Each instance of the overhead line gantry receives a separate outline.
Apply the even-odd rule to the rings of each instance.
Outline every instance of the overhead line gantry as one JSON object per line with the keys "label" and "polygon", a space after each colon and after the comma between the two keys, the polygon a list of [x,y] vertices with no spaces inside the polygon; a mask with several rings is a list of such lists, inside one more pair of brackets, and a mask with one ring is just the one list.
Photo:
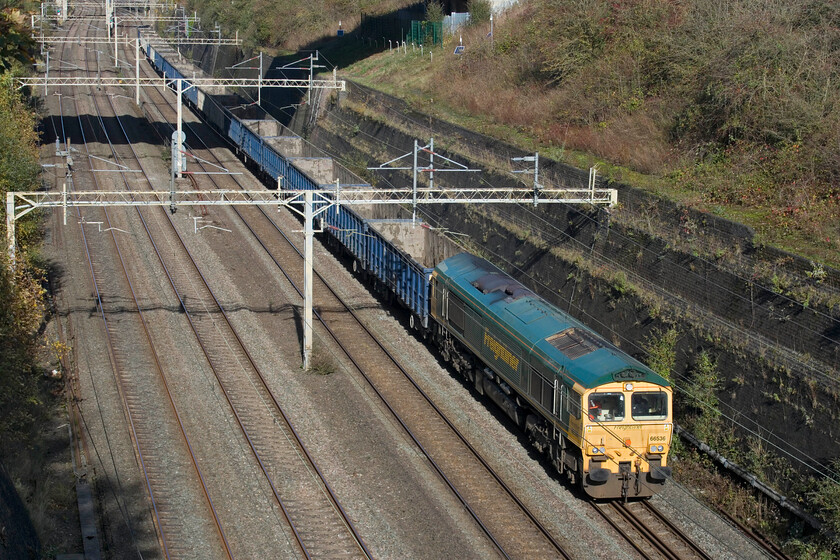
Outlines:
{"label": "overhead line gantry", "polygon": [[[409,204],[486,204],[561,203],[616,204],[617,192],[613,189],[595,189],[592,179],[588,189],[546,189],[537,183],[535,154],[535,180],[533,188],[476,188],[468,189],[434,188],[433,171],[475,171],[437,154],[440,159],[454,165],[453,169],[434,168],[434,144],[431,140],[429,145],[419,148],[416,142],[414,151],[382,165],[378,169],[394,168],[389,165],[412,155],[415,180],[412,189],[377,189],[355,185],[342,187],[338,181],[329,185],[321,185],[315,190],[281,190],[271,191],[211,190],[174,192],[174,179],[170,191],[68,191],[66,187],[59,192],[9,192],[6,199],[7,243],[11,264],[15,263],[15,221],[38,208],[62,208],[66,212],[69,206],[169,206],[174,211],[177,206],[220,206],[253,205],[286,207],[304,217],[304,367],[308,367],[312,346],[312,299],[314,218],[333,207],[358,205]],[[115,77],[65,77],[19,78],[20,86],[118,86],[135,85],[139,104],[139,88],[177,85],[178,111],[178,127],[174,136],[172,171],[180,176],[182,169],[177,159],[182,153],[183,136],[180,125],[182,94],[188,88],[213,86],[242,87],[318,87],[345,90],[345,82],[337,80],[334,71],[332,80],[295,79],[193,78],[139,78],[139,51],[141,42],[139,38],[134,40],[136,47],[135,78]],[[416,174],[429,172],[430,188],[417,188]],[[432,159],[429,166],[418,167],[417,156],[420,151],[427,152]],[[54,42],[79,42],[79,39],[65,39]]]}

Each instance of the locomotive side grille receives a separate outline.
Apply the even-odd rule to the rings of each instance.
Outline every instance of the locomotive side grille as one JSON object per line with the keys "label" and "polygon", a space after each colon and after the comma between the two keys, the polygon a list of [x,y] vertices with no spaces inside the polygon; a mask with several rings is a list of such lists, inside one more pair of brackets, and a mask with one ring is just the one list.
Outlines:
{"label": "locomotive side grille", "polygon": [[572,360],[576,359],[603,347],[602,343],[585,331],[573,328],[570,328],[550,336],[544,340],[548,342],[555,348]]}

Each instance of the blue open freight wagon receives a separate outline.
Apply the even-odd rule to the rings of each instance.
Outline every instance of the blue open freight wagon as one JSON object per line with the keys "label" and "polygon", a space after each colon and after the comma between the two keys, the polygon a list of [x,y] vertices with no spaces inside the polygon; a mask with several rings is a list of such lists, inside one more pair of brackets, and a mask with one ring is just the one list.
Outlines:
{"label": "blue open freight wagon", "polygon": [[[427,328],[429,320],[430,280],[436,262],[431,262],[423,253],[424,247],[434,245],[434,232],[418,224],[407,224],[405,220],[374,219],[361,216],[364,210],[356,211],[342,205],[330,208],[322,217],[323,234],[331,237],[354,261],[354,268],[375,280],[412,313],[411,322]],[[234,114],[229,108],[220,106],[212,96],[191,87],[182,94],[217,130],[232,141],[244,157],[254,164],[265,176],[278,181],[283,190],[322,190],[334,185],[334,179],[324,182],[323,175],[317,179],[304,172],[293,162],[303,159],[332,159],[323,156],[305,158],[281,153],[290,143],[278,142],[277,138],[289,138],[293,134],[266,113],[263,119],[243,119]],[[188,78],[147,41],[141,41],[141,46],[155,69],[168,78],[185,80],[184,89],[192,84]],[[342,184],[362,184],[362,181],[331,160],[334,176],[343,175]],[[398,239],[400,235],[416,238],[411,252],[400,248]],[[389,223],[399,223],[404,226],[393,232],[395,237],[390,238],[382,233],[382,226]],[[443,251],[438,247],[436,251],[444,257],[456,251],[454,247]],[[260,131],[272,131],[265,136]]]}

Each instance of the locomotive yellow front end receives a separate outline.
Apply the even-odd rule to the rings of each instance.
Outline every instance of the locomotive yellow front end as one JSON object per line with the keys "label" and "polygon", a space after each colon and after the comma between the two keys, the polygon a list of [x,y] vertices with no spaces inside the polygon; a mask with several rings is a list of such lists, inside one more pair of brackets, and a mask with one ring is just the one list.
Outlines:
{"label": "locomotive yellow front end", "polygon": [[672,388],[645,382],[629,381],[605,384],[583,395],[589,409],[583,414],[582,469],[582,482],[584,490],[591,496],[597,498],[625,498],[648,497],[659,492],[672,470],[666,465],[673,431],[672,416]]}

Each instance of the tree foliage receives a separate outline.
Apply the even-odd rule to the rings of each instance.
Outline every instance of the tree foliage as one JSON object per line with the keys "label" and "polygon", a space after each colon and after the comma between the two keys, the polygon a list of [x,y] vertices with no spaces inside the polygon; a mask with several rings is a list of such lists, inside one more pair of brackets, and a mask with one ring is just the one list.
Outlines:
{"label": "tree foliage", "polygon": [[[37,337],[44,313],[44,293],[40,271],[30,264],[32,253],[38,240],[37,216],[31,215],[17,222],[18,257],[16,269],[12,270],[4,250],[0,259],[0,411],[0,448],[4,449],[12,442],[24,442],[30,433],[39,410],[37,379],[35,364]],[[8,191],[33,191],[39,186],[38,138],[36,131],[36,117],[13,86],[11,73],[7,71],[0,75],[0,198],[4,203],[0,208],[1,238],[5,239],[5,201]],[[0,26],[3,30],[3,36],[0,40],[0,69],[14,69],[30,59],[31,41],[20,39],[27,34],[18,20],[9,17],[8,9],[0,12]]]}
{"label": "tree foliage", "polygon": [[[39,187],[38,137],[36,131],[36,117],[23,101],[18,91],[12,87],[12,76],[7,73],[0,75],[0,196],[4,203],[0,209],[3,231],[5,239],[5,205],[6,193],[10,191],[34,191]],[[17,239],[19,246],[25,249],[38,230],[34,216],[17,221]]]}
{"label": "tree foliage", "polygon": [[470,14],[470,18],[469,25],[475,25],[484,24],[490,21],[490,19],[492,12],[492,7],[489,0],[469,0],[468,5],[468,10]]}
{"label": "tree foliage", "polygon": [[392,12],[416,2],[412,0],[204,0],[191,0],[188,4],[190,10],[197,10],[206,28],[218,23],[226,35],[231,36],[237,31],[247,47],[267,49],[297,49],[325,36],[334,36],[341,20],[343,29],[350,30],[358,23],[361,14],[372,15]]}
{"label": "tree foliage", "polygon": [[3,413],[0,417],[0,446],[4,449],[8,443],[25,441],[33,428],[33,421],[38,413],[38,400],[37,375],[34,364],[38,328],[43,318],[43,291],[34,272],[21,263],[16,272],[12,272],[4,255],[0,260],[0,409]]}
{"label": "tree foliage", "polygon": [[435,23],[443,21],[445,14],[444,9],[442,5],[439,1],[435,0],[430,0],[426,5],[426,21]]}
{"label": "tree foliage", "polygon": [[30,36],[23,24],[23,16],[20,11],[10,6],[1,6],[0,11],[0,70],[10,70],[15,62],[26,64],[32,61],[31,53],[34,46],[34,41]]}
{"label": "tree foliage", "polygon": [[[835,536],[840,535],[840,485],[837,481],[837,477],[840,477],[840,459],[835,459],[832,465],[832,473],[834,478],[825,478],[818,484],[816,489],[809,496],[820,513],[821,518],[825,524],[825,532]],[[835,548],[835,552],[840,552],[840,544],[835,540],[834,544]]]}
{"label": "tree foliage", "polygon": [[679,333],[674,326],[666,330],[661,329],[654,332],[644,341],[644,349],[647,354],[646,361],[649,367],[666,379],[670,382],[673,382],[674,368],[676,361],[676,347],[679,337]]}

